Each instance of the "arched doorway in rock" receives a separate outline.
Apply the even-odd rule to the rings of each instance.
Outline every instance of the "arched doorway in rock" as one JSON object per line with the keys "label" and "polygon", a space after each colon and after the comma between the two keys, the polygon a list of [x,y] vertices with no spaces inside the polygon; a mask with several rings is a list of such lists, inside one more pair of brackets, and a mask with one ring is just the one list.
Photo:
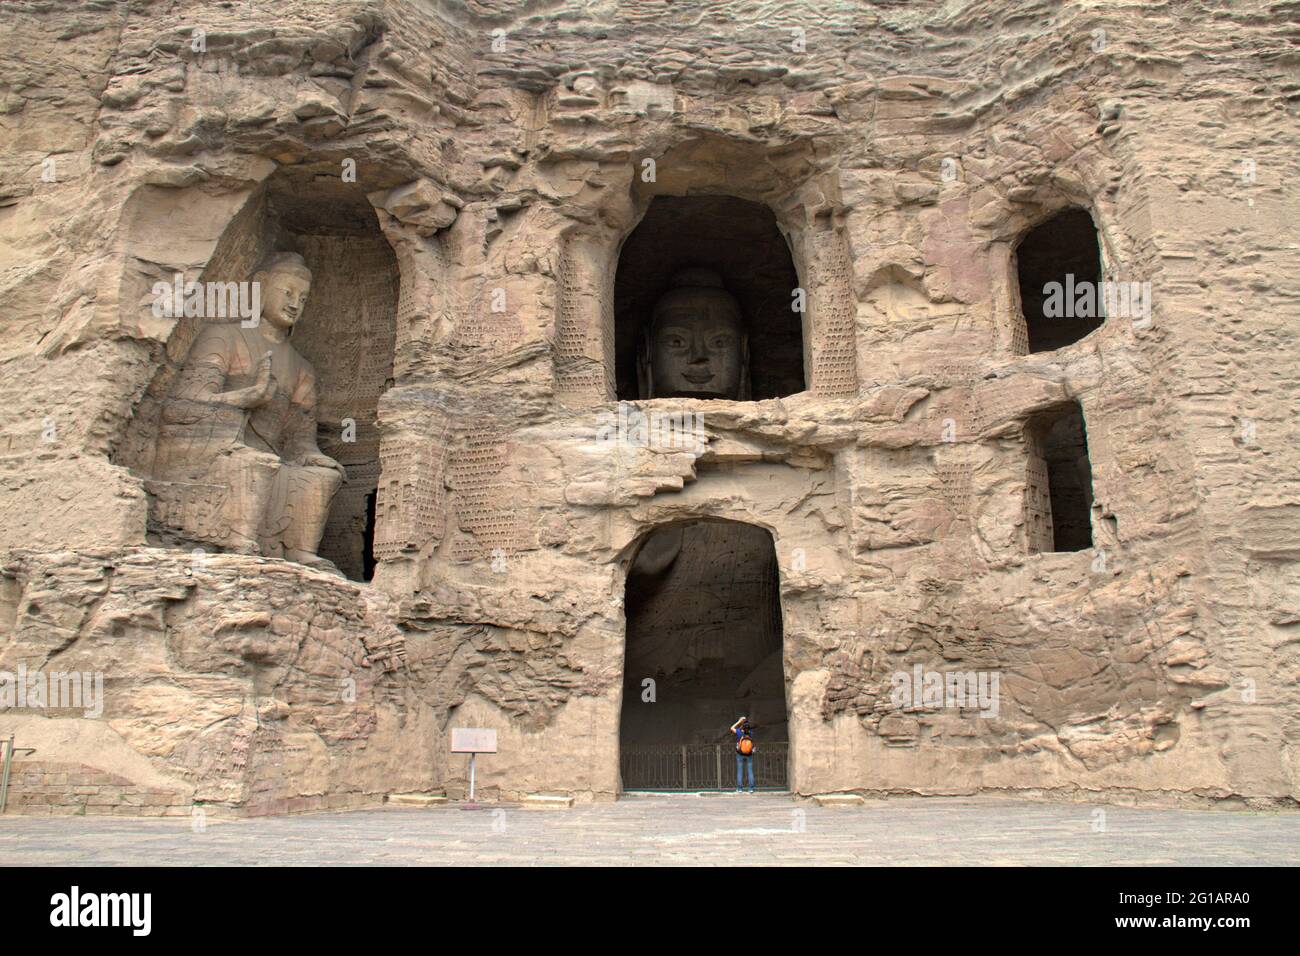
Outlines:
{"label": "arched doorway in rock", "polygon": [[742,522],[716,519],[693,519],[656,527],[643,536],[630,562],[625,585],[626,634],[623,700],[620,722],[620,766],[623,790],[693,791],[735,788],[736,775],[734,739],[728,728],[743,714],[755,725],[757,784],[762,789],[787,790],[789,745],[779,572],[772,536],[766,529]]}

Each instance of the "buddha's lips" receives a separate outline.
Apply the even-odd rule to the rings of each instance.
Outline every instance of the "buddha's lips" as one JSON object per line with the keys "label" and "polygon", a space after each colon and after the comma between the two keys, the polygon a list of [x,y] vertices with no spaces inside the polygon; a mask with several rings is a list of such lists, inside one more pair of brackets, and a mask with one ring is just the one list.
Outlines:
{"label": "buddha's lips", "polygon": [[710,371],[682,371],[682,377],[694,384],[704,384],[711,381],[715,375]]}

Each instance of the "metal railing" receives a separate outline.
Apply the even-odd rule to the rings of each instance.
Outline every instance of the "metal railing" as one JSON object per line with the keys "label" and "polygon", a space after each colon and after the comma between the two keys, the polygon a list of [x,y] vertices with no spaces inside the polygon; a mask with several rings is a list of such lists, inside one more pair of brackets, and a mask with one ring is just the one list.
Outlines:
{"label": "metal railing", "polygon": [[31,754],[36,752],[34,748],[15,748],[15,736],[12,735],[0,742],[0,814],[4,813],[7,802],[7,797],[11,767],[15,753]]}
{"label": "metal railing", "polygon": [[[621,749],[620,761],[623,789],[627,791],[691,791],[734,790],[736,785],[736,765],[734,743],[720,744],[674,745],[624,745]],[[789,746],[786,742],[758,744],[753,759],[756,789],[787,791]]]}

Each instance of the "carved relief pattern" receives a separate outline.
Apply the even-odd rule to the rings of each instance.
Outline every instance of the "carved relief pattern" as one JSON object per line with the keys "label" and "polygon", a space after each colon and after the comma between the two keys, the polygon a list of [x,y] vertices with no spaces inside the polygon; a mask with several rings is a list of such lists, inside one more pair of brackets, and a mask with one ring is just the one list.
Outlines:
{"label": "carved relief pattern", "polygon": [[448,485],[453,490],[460,534],[452,541],[451,556],[454,560],[473,560],[490,556],[496,549],[510,554],[518,548],[518,527],[513,503],[515,492],[501,476],[509,457],[505,437],[498,427],[491,425],[472,431],[453,454]]}
{"label": "carved relief pattern", "polygon": [[808,266],[811,282],[810,296],[812,311],[812,360],[811,379],[813,391],[820,395],[851,395],[857,392],[855,329],[856,315],[856,299],[852,285],[852,267],[846,240],[837,229],[828,229],[811,233],[812,256]]}
{"label": "carved relief pattern", "polygon": [[1026,480],[1024,503],[1024,520],[1027,549],[1029,553],[1051,552],[1054,548],[1052,516],[1047,469],[1040,444],[1035,438],[1026,438],[1027,453]]}
{"label": "carved relief pattern", "polygon": [[226,545],[230,537],[230,526],[223,516],[231,489],[220,485],[157,481],[145,481],[145,488],[149,496],[148,524],[151,532],[164,533],[173,529],[185,528],[189,537],[196,541],[221,546]]}
{"label": "carved relief pattern", "polygon": [[[300,239],[306,258],[315,275],[314,286],[301,327],[295,330],[293,340],[316,368],[321,449],[345,466],[349,478],[333,502],[319,551],[349,576],[358,579],[362,574],[367,498],[376,489],[379,473],[378,399],[392,378],[399,286],[394,257],[385,239],[310,235]],[[353,441],[342,441],[346,419],[355,423]]]}
{"label": "carved relief pattern", "polygon": [[448,428],[445,420],[439,418],[432,434],[426,437],[387,441],[381,453],[383,480],[378,490],[375,554],[380,561],[395,558],[404,552],[421,551],[427,544],[441,539],[445,500],[444,483]]}
{"label": "carved relief pattern", "polygon": [[1020,356],[1027,355],[1029,351],[1027,323],[1018,309],[1011,322],[1011,354]]}
{"label": "carved relief pattern", "polygon": [[948,504],[957,517],[964,518],[970,516],[971,506],[972,465],[961,462],[941,462],[936,467],[941,493]]}
{"label": "carved relief pattern", "polygon": [[597,278],[582,266],[588,261],[579,255],[573,243],[569,243],[560,259],[557,281],[557,311],[555,353],[557,390],[562,397],[576,403],[601,403],[614,393],[613,270],[603,270],[603,278]]}
{"label": "carved relief pattern", "polygon": [[[498,281],[491,283],[485,283],[474,300],[459,317],[451,339],[451,346],[461,348],[481,349],[492,355],[507,352],[521,343],[523,339],[523,327],[515,310],[519,304],[511,301],[511,291]],[[493,311],[494,299],[499,289],[504,295],[498,301],[504,306],[502,311]]]}
{"label": "carved relief pattern", "polygon": [[[301,328],[295,330],[294,343],[316,369],[320,399],[318,413],[321,422],[336,423],[347,417],[369,426],[374,420],[378,398],[392,374],[392,359],[396,334],[394,318],[398,307],[398,287],[392,253],[383,239],[304,237],[304,255],[314,274],[313,290]],[[377,460],[377,437],[370,428],[358,428],[358,452],[350,457]],[[364,443],[362,433],[370,433]]]}

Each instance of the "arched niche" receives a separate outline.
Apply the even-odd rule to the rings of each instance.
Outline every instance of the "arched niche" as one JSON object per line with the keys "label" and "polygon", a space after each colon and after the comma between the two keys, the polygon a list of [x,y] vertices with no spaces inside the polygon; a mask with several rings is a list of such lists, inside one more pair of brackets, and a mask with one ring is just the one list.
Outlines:
{"label": "arched niche", "polygon": [[[1150,238],[1130,235],[1131,222],[1121,218],[1112,195],[1112,185],[1119,172],[1107,160],[1087,166],[1058,168],[1025,197],[999,200],[996,207],[981,214],[988,224],[980,229],[990,243],[990,256],[995,275],[994,308],[999,344],[1010,355],[1045,353],[1064,348],[1095,332],[1106,335],[1104,320],[1073,321],[1075,317],[1042,320],[1041,305],[1047,297],[1044,287],[1073,273],[1077,285],[1083,275],[1103,284],[1123,278],[1128,265],[1141,259],[1140,245]],[[1031,337],[1031,321],[1038,326]]]}
{"label": "arched niche", "polygon": [[[317,553],[355,580],[366,580],[373,569],[374,499],[380,471],[377,401],[392,381],[399,280],[397,261],[362,190],[337,178],[286,167],[267,178],[229,220],[209,258],[197,274],[185,276],[202,284],[248,282],[266,256],[275,250],[300,253],[312,273],[311,289],[289,342],[315,369],[317,438],[320,450],[344,466],[347,479],[333,499]],[[171,483],[155,480],[155,460],[162,410],[199,334],[208,322],[239,321],[228,317],[195,315],[178,318],[155,353],[156,368],[113,459],[143,479],[150,499],[147,540],[153,544],[211,551],[226,550],[222,526],[210,514],[200,522],[178,520],[177,514],[205,508]]]}
{"label": "arched niche", "polygon": [[779,566],[771,532],[761,526],[733,520],[698,518],[661,524],[647,531],[636,544],[625,580],[626,631],[623,702],[620,723],[621,769],[624,789],[731,789],[735,778],[733,738],[727,729],[743,714],[755,724],[759,755],[754,764],[760,787],[785,788],[789,784],[787,763],[789,738]]}
{"label": "arched niche", "polygon": [[617,266],[614,296],[617,397],[622,400],[645,398],[639,392],[637,365],[656,305],[687,270],[703,270],[719,279],[722,289],[737,301],[747,342],[747,399],[760,400],[791,395],[806,389],[802,315],[796,310],[799,280],[788,245],[778,229],[774,213],[765,205],[729,196],[657,196],[622,247]]}
{"label": "arched niche", "polygon": [[[788,350],[795,344],[794,319],[798,320],[801,360],[788,360],[759,374],[769,398],[784,393],[802,376],[802,390],[826,398],[857,394],[856,303],[852,260],[837,179],[807,141],[777,147],[684,131],[681,139],[650,155],[637,155],[628,172],[627,189],[605,189],[597,215],[574,222],[561,236],[554,345],[556,392],[561,402],[572,407],[599,405],[631,393],[629,365],[636,333],[622,331],[619,310],[642,317],[657,288],[690,259],[713,260],[729,293],[762,302],[758,341]],[[783,260],[788,255],[796,284],[785,289],[782,304],[745,286],[750,271],[726,245],[729,233],[767,261],[781,263],[771,285],[789,286],[791,278]],[[643,278],[634,278],[622,293],[615,289],[631,255],[638,260]],[[795,289],[802,290],[801,311],[793,311]],[[773,226],[783,239],[784,251],[772,238]],[[789,310],[793,319],[778,321],[780,311]]]}

